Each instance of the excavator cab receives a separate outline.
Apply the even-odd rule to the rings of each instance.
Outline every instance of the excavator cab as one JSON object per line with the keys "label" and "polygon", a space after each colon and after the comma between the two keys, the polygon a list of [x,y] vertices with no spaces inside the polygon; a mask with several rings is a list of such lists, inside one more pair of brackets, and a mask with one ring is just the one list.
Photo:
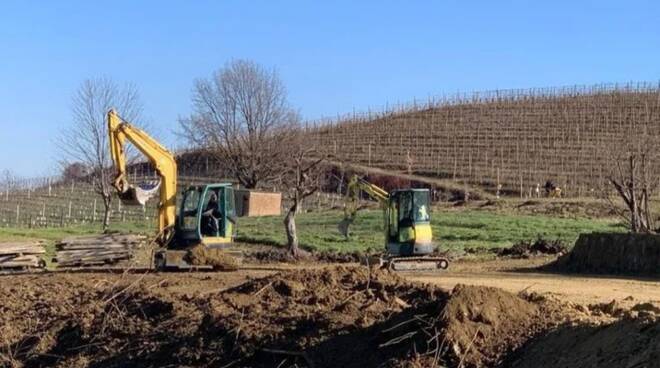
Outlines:
{"label": "excavator cab", "polygon": [[432,234],[430,222],[430,195],[428,189],[405,189],[393,191],[390,195],[388,203],[386,226],[387,252],[394,256],[418,256],[433,253],[434,247],[432,240]]}
{"label": "excavator cab", "polygon": [[200,186],[191,186],[184,191],[177,220],[175,233],[176,241],[172,242],[179,247],[197,244],[202,244],[210,248],[224,248],[232,242],[234,237],[236,220],[233,189],[231,184],[224,183],[222,184],[212,184]]}

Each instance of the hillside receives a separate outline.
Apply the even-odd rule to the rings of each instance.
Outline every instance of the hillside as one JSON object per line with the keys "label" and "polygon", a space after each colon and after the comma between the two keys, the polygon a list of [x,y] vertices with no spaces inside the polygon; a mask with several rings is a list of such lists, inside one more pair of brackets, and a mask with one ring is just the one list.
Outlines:
{"label": "hillside", "polygon": [[553,180],[570,196],[592,195],[603,187],[617,148],[634,136],[641,136],[656,145],[660,136],[660,84],[642,84],[498,91],[444,99],[385,112],[351,116],[334,122],[323,122],[309,127],[309,133],[317,149],[336,155],[342,159],[355,164],[465,181],[494,189],[498,183],[514,195],[528,195],[534,191],[538,182],[542,187],[546,180]]}

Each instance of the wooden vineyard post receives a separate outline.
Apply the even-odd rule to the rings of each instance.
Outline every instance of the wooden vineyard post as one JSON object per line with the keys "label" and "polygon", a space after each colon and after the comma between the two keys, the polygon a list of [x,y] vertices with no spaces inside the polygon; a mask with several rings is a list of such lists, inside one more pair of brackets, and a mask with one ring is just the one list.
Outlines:
{"label": "wooden vineyard post", "polygon": [[20,204],[17,204],[16,211],[16,225],[17,227],[20,226]]}
{"label": "wooden vineyard post", "polygon": [[368,166],[371,166],[371,154],[372,156],[371,147],[371,143],[369,143],[368,148]]}
{"label": "wooden vineyard post", "polygon": [[93,204],[92,217],[92,222],[93,224],[96,220],[97,201],[97,200],[95,197]]}

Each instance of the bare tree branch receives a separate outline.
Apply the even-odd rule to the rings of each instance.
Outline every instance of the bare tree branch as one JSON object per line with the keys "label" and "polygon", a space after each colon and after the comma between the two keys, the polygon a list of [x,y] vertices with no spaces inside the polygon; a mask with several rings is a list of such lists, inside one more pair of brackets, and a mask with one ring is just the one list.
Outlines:
{"label": "bare tree branch", "polygon": [[105,211],[103,226],[106,230],[110,220],[112,196],[110,168],[112,164],[109,149],[106,114],[110,108],[118,108],[123,117],[132,122],[139,123],[142,113],[142,106],[137,89],[132,85],[128,84],[121,87],[109,78],[97,78],[84,81],[73,95],[71,108],[72,118],[71,123],[61,133],[56,142],[63,158],[64,163],[69,164],[77,163],[85,166],[89,171],[89,177],[97,194],[101,195]]}
{"label": "bare tree branch", "polygon": [[243,60],[234,60],[216,72],[211,79],[200,79],[195,82],[192,99],[194,112],[190,117],[180,119],[180,133],[191,145],[207,148],[214,152],[221,161],[225,162],[232,175],[246,188],[254,188],[261,184],[278,178],[282,167],[280,163],[286,156],[287,150],[281,148],[286,146],[291,131],[290,127],[298,124],[299,116],[288,104],[285,88],[276,72],[266,70],[254,62]]}

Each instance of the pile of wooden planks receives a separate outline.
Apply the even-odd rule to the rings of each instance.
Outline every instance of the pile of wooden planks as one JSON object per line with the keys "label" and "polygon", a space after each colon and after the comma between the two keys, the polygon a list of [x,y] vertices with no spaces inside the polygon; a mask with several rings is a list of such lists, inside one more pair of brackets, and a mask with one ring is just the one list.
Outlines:
{"label": "pile of wooden planks", "polygon": [[56,244],[56,252],[55,261],[59,267],[84,266],[95,266],[111,264],[115,264],[120,261],[132,258],[134,251],[142,246],[146,240],[146,236],[131,234],[106,234],[102,235],[75,237],[68,237]]}
{"label": "pile of wooden planks", "polygon": [[0,243],[0,270],[6,271],[9,270],[19,270],[31,268],[41,268],[45,267],[45,263],[42,259],[42,255],[46,252],[40,241],[18,241],[16,242],[6,242]]}

